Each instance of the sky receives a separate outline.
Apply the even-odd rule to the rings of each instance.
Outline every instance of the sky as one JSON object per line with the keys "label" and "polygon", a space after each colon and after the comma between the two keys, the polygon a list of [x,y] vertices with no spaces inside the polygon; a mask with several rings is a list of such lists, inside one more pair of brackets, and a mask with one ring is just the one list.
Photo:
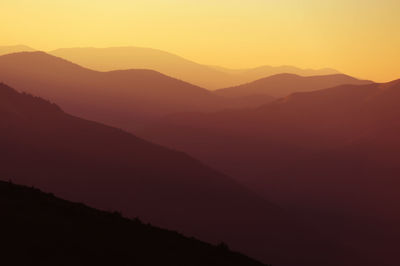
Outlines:
{"label": "sky", "polygon": [[395,0],[0,0],[0,45],[24,44],[40,50],[50,50],[63,47],[88,47],[135,46],[155,48],[171,52],[200,63],[235,68],[255,67],[261,65],[292,65],[304,68],[334,68],[344,73],[358,77],[382,82],[400,78],[400,0]]}

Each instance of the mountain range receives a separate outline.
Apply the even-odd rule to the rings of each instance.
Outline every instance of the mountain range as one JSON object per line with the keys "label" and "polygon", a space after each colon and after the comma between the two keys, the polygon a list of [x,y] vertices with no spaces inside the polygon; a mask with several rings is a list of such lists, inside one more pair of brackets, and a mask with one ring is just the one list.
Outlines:
{"label": "mountain range", "polygon": [[[327,265],[335,265],[346,258],[350,265],[356,261],[362,261],[358,254],[347,248],[345,244],[332,242],[286,210],[272,203],[239,184],[227,176],[212,169],[185,154],[150,143],[118,129],[82,119],[66,114],[56,105],[37,97],[19,93],[5,85],[0,85],[0,145],[2,152],[0,156],[0,176],[5,180],[36,187],[66,199],[84,203],[103,210],[118,211],[128,217],[140,217],[143,221],[174,230],[178,230],[184,234],[215,243],[223,241],[234,249],[276,265],[319,265],[323,262]],[[333,251],[336,256],[326,263],[326,258],[333,256]]]}
{"label": "mountain range", "polygon": [[[398,103],[400,99],[400,81],[379,84],[340,74],[317,75],[308,77],[289,73],[262,76],[257,80],[214,91],[147,69],[135,69],[104,71],[92,70],[44,52],[18,52],[28,47],[19,46],[3,48],[5,55],[0,56],[0,80],[13,86],[0,85],[0,178],[42,189],[69,200],[81,202],[103,210],[117,211],[131,218],[138,216],[144,221],[213,243],[225,242],[235,249],[274,265],[380,265],[397,266],[396,243],[400,236],[397,226],[400,216],[397,207],[400,170],[397,159],[400,149],[397,139],[400,131]],[[274,71],[266,67],[255,70],[232,70],[207,66],[227,76]],[[121,48],[87,50],[88,60],[110,52],[109,59]],[[138,56],[131,48],[123,48],[118,61],[131,51],[133,57]],[[150,60],[154,51],[150,49],[145,54]],[[74,57],[80,50],[68,49]]]}
{"label": "mountain range", "polygon": [[[136,130],[155,120],[174,113],[191,112],[209,112],[227,109],[245,108],[258,106],[272,101],[276,98],[268,94],[260,95],[248,94],[241,97],[226,97],[197,86],[172,78],[151,70],[136,69],[105,72],[94,71],[57,57],[41,52],[23,52],[0,56],[0,80],[20,90],[44,97],[59,104],[66,112],[85,118],[132,131]],[[321,77],[312,77],[308,78],[295,76],[303,88],[308,84],[316,84],[320,87],[326,86],[331,83],[338,84],[353,83],[357,84],[363,82],[346,76],[335,75],[323,77],[329,81],[315,82]],[[285,87],[287,74],[270,78]],[[286,90],[296,90],[297,87],[290,82]],[[284,80],[279,81],[280,77]]]}
{"label": "mountain range", "polygon": [[[121,47],[99,48],[88,47],[74,48],[64,48],[48,51],[47,53],[60,57],[90,69],[107,72],[107,71],[137,69],[150,69],[204,88],[212,90],[244,84],[265,77],[283,73],[289,73],[304,76],[308,76],[338,74],[339,72],[335,70],[326,68],[317,70],[309,69],[303,69],[291,66],[263,66],[245,69],[231,69],[222,67],[200,64],[171,53],[156,49],[137,47]],[[34,49],[23,45],[15,46],[0,46],[0,55],[18,52],[34,51]]]}
{"label": "mountain range", "polygon": [[172,77],[186,81],[196,85],[202,87],[212,90],[244,83],[276,74],[285,73],[290,73],[307,76],[337,74],[338,72],[332,69],[322,69],[318,70],[306,69],[302,69],[290,66],[281,66],[277,67],[269,66],[264,66],[246,69],[231,69],[200,64],[168,52],[155,49],[136,47],[125,47],[95,48],[88,47],[84,48],[67,48],[54,50],[48,53],[68,60],[89,68],[101,71],[108,71],[124,69],[151,69]]}

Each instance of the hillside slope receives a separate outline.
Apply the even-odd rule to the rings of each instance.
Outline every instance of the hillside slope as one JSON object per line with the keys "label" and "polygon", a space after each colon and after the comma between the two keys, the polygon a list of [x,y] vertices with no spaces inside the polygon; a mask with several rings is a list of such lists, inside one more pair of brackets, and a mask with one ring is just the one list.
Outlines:
{"label": "hillside slope", "polygon": [[175,232],[161,229],[142,223],[139,219],[131,220],[123,218],[117,212],[111,213],[89,208],[82,204],[69,202],[55,197],[51,194],[46,194],[36,189],[12,184],[0,181],[0,207],[1,219],[0,224],[3,229],[0,246],[2,253],[1,261],[11,266],[30,265],[34,266],[61,265],[141,265],[145,266],[172,265],[220,266],[225,265],[261,266],[263,264],[237,253],[230,251],[224,245],[214,246],[199,241],[193,238],[187,238]]}

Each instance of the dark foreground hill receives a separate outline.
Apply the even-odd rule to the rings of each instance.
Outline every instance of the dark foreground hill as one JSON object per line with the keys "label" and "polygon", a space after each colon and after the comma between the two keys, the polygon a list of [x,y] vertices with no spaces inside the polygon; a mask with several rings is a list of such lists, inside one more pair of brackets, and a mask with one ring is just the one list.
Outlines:
{"label": "dark foreground hill", "polygon": [[143,224],[139,219],[131,220],[124,218],[117,212],[112,213],[97,210],[78,203],[74,203],[57,198],[50,194],[46,194],[36,189],[5,182],[0,182],[0,213],[1,239],[0,244],[2,265],[32,266],[69,265],[81,266],[96,265],[140,265],[144,266],[173,265],[216,266],[259,266],[264,265],[238,253],[230,251],[226,245],[213,246],[192,238],[185,237],[175,232],[157,228],[147,224]]}

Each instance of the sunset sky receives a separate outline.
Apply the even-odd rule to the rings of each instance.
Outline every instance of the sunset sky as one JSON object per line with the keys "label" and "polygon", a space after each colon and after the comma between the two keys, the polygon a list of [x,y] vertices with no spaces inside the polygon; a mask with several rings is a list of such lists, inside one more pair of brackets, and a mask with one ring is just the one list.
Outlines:
{"label": "sunset sky", "polygon": [[89,46],[98,47],[121,46],[138,46],[162,49],[182,56],[200,63],[236,68],[253,67],[261,65],[293,65],[306,68],[331,67],[348,74],[377,81],[387,81],[400,78],[400,0],[220,0],[34,0],[1,0],[0,5],[0,45],[25,44],[37,49],[49,50],[64,47]]}

